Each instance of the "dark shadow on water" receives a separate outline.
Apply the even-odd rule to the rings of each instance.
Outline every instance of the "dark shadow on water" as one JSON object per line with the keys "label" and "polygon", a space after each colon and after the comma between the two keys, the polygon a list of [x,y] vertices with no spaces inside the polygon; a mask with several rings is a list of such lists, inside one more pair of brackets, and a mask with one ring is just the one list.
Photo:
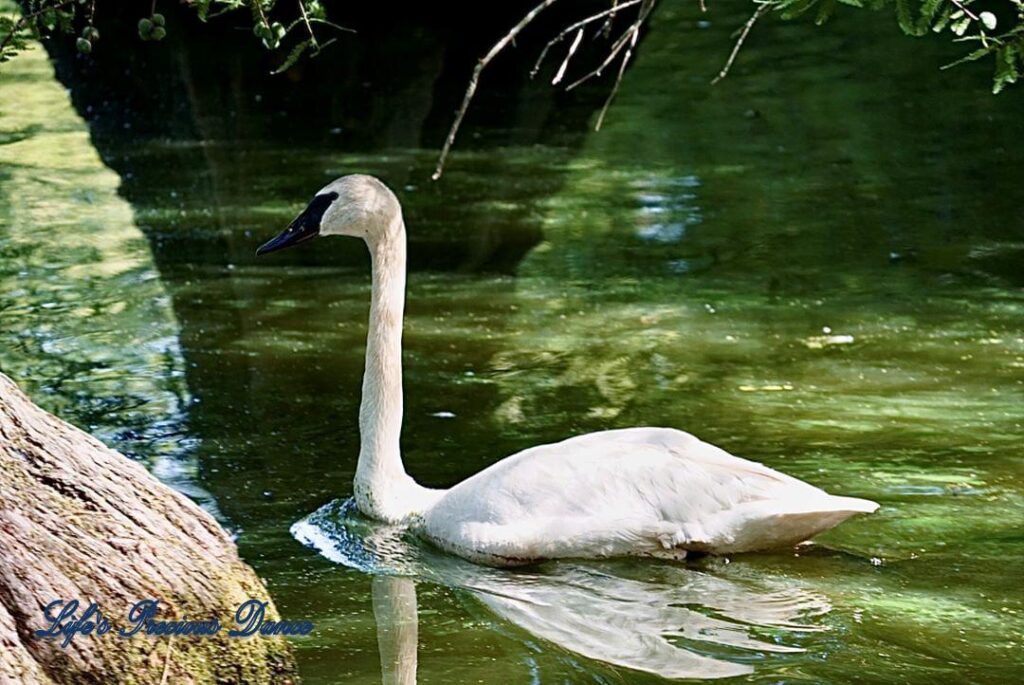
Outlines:
{"label": "dark shadow on water", "polygon": [[[346,7],[345,18],[359,32],[344,35],[318,58],[305,61],[283,75],[270,75],[271,57],[231,15],[202,25],[188,8],[168,8],[168,38],[157,46],[133,43],[135,8],[115,6],[98,16],[98,28],[115,43],[85,59],[62,40],[46,44],[77,111],[89,123],[92,140],[105,162],[122,176],[121,194],[135,206],[161,272],[172,281],[174,264],[221,266],[253,263],[253,246],[332,177],[355,171],[377,173],[403,196],[411,230],[410,264],[413,269],[513,271],[525,252],[541,239],[540,227],[523,212],[452,211],[467,189],[429,183],[429,172],[475,59],[529,3],[509,2],[483,12],[466,3],[402,7],[387,3],[359,3]],[[567,152],[581,143],[600,94],[592,89],[567,94],[531,79],[518,59],[496,61],[468,120],[459,146],[475,176],[503,174],[501,156],[473,164],[473,153],[507,146],[557,148]],[[362,264],[359,250],[334,246],[277,256],[275,264]],[[563,17],[556,11],[519,45],[528,53]],[[562,175],[553,169],[529,184],[549,195],[557,191]],[[488,194],[495,204],[515,204],[518,189],[492,185]]]}

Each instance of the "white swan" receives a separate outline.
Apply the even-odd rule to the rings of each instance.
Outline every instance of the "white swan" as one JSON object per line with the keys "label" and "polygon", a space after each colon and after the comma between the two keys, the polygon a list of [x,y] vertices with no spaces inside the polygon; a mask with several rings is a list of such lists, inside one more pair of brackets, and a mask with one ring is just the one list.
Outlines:
{"label": "white swan", "polygon": [[684,558],[687,552],[734,553],[795,545],[856,514],[874,512],[879,505],[868,500],[834,496],[804,482],[726,452],[679,430],[651,427],[604,431],[528,449],[502,460],[446,491],[419,486],[404,470],[399,447],[403,407],[401,343],[406,271],[406,234],[399,200],[380,180],[366,175],[347,175],[325,186],[285,231],[259,248],[261,255],[323,235],[344,235],[362,238],[370,249],[372,269],[372,295],[359,421],[361,444],[354,484],[354,497],[362,514],[391,523],[406,522],[438,547],[474,561],[504,567],[555,558],[629,556]]}

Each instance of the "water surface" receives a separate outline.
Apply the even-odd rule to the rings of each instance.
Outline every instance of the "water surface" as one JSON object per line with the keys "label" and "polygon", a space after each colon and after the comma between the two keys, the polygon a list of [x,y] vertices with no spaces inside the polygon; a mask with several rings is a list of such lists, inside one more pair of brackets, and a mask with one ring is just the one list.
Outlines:
{"label": "water surface", "polygon": [[[150,138],[105,132],[98,152],[41,50],[16,59],[0,74],[0,365],[41,403],[145,464],[215,512],[270,588],[283,615],[315,620],[316,632],[295,644],[305,682],[374,682],[408,676],[408,630],[415,617],[418,677],[424,682],[612,682],[661,682],[662,676],[733,677],[760,682],[1008,682],[1024,674],[1024,540],[1020,525],[1024,502],[1024,237],[1020,92],[991,98],[983,73],[932,69],[949,56],[934,44],[901,38],[885,16],[857,14],[824,27],[774,23],[758,29],[728,81],[709,89],[737,18],[724,11],[702,29],[692,11],[662,6],[600,134],[572,130],[536,145],[516,145],[518,129],[483,130],[497,142],[459,149],[442,184],[428,182],[434,151],[413,146],[365,150],[254,135]],[[674,565],[633,562],[551,564],[517,573],[483,571],[394,537],[367,552],[362,545],[382,533],[337,511],[350,492],[358,441],[356,420],[369,287],[364,249],[338,238],[256,262],[251,250],[285,224],[313,192],[336,175],[353,171],[376,173],[392,184],[406,206],[412,267],[407,304],[405,457],[409,471],[426,484],[446,487],[520,448],[582,432],[641,424],[674,426],[835,492],[878,500],[882,511],[844,525],[800,551]],[[313,520],[321,552],[293,538],[292,525],[335,499],[328,516]]]}

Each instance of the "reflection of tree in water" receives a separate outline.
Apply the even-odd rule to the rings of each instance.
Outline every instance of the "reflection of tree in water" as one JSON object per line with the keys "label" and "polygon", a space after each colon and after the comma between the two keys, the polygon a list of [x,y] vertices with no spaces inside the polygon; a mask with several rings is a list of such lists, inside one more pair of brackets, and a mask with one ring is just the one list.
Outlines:
{"label": "reflection of tree in water", "polygon": [[195,464],[183,451],[182,435],[189,401],[177,324],[165,284],[159,277],[144,237],[137,227],[131,206],[116,194],[120,179],[101,163],[84,124],[70,106],[41,50],[23,54],[0,74],[0,86],[8,97],[0,105],[0,140],[13,163],[0,162],[0,311],[8,324],[0,335],[0,369],[15,379],[43,406],[144,463],[159,477],[216,513],[216,503],[195,481]]}
{"label": "reflection of tree in water", "polygon": [[21,56],[0,74],[0,83],[5,96],[0,105],[0,138],[5,152],[0,167],[0,310],[7,321],[0,346],[0,365],[47,408],[136,456],[151,456],[173,450],[173,441],[164,439],[179,422],[185,399],[176,326],[165,288],[157,276],[149,250],[135,224],[131,207],[116,195],[119,179],[103,165],[90,143],[87,130],[68,103],[66,94],[54,80],[44,53],[36,49]]}

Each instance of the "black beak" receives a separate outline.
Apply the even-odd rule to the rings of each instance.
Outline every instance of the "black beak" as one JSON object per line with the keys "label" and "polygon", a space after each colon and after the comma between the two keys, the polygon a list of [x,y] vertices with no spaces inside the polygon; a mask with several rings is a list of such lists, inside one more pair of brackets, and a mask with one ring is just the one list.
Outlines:
{"label": "black beak", "polygon": [[318,236],[320,232],[320,227],[323,216],[333,201],[338,197],[337,193],[332,192],[316,196],[302,213],[297,216],[284,231],[258,248],[256,252],[257,256],[263,255],[302,243]]}

